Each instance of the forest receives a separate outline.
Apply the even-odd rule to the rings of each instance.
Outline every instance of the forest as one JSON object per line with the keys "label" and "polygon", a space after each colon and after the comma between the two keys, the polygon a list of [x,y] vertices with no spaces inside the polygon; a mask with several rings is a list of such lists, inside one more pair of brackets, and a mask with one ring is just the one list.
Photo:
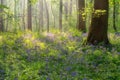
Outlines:
{"label": "forest", "polygon": [[0,80],[120,80],[120,0],[0,0]]}

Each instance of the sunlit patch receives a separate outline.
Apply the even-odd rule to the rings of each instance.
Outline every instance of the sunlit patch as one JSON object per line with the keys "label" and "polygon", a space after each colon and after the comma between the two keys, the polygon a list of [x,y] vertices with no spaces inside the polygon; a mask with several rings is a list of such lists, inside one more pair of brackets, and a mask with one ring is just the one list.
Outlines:
{"label": "sunlit patch", "polygon": [[36,38],[33,34],[29,33],[27,33],[23,35],[23,37],[24,45],[28,48],[32,48],[36,46],[39,46],[41,50],[42,49],[45,49],[46,47],[45,43],[40,41],[40,40]]}
{"label": "sunlit patch", "polygon": [[41,49],[45,49],[46,47],[45,43],[41,42],[37,42],[36,44],[38,47],[39,45]]}
{"label": "sunlit patch", "polygon": [[0,36],[0,41],[2,41],[3,37],[4,36]]}

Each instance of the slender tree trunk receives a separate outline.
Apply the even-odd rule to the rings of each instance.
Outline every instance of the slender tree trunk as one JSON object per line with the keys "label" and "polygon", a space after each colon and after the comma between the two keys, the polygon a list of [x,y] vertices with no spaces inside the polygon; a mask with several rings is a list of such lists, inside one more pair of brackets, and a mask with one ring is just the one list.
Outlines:
{"label": "slender tree trunk", "polygon": [[28,24],[27,22],[28,26],[28,30],[31,30],[32,32],[32,7],[31,0],[28,0],[27,7],[28,5],[28,16],[27,20],[28,18]]}
{"label": "slender tree trunk", "polygon": [[59,11],[59,30],[62,31],[62,12],[63,4],[62,6],[63,2],[64,1],[60,0],[60,4]]}
{"label": "slender tree trunk", "polygon": [[45,2],[45,6],[47,19],[47,32],[49,32],[49,11],[48,6],[46,0],[44,0]]}
{"label": "slender tree trunk", "polygon": [[72,9],[73,3],[72,5],[73,0],[70,0],[70,8],[69,13],[71,17],[72,14]]}
{"label": "slender tree trunk", "polygon": [[52,5],[51,6],[51,11],[53,15],[54,21],[54,29],[55,27],[55,19],[56,21],[55,16]]}
{"label": "slender tree trunk", "polygon": [[23,14],[22,18],[23,26],[24,30],[26,30],[25,23],[25,0],[24,0],[23,5]]}
{"label": "slender tree trunk", "polygon": [[40,16],[39,20],[40,18],[39,22],[40,20],[40,24],[39,31],[41,29],[42,32],[43,30],[44,23],[43,20],[43,0],[41,0],[39,1],[40,11]]}
{"label": "slender tree trunk", "polygon": [[17,21],[17,0],[14,0],[14,20],[15,24],[14,27],[15,25],[14,29],[16,32],[17,26],[18,28]]}
{"label": "slender tree trunk", "polygon": [[85,9],[84,11],[85,5],[85,0],[78,0],[78,7],[77,12],[78,10],[77,21],[77,29],[83,32],[86,32],[86,28],[85,19]]}
{"label": "slender tree trunk", "polygon": [[[109,44],[108,35],[107,37],[108,23],[108,8],[109,0],[95,0],[94,5],[94,9],[95,11],[98,10],[103,10],[99,13],[95,14],[95,12],[92,14],[92,20],[90,28],[89,26],[89,31],[87,39],[87,44],[91,44],[95,45],[102,42],[102,43],[107,44]],[[101,12],[104,11],[104,13]]]}
{"label": "slender tree trunk", "polygon": [[68,2],[67,0],[64,4],[65,15],[65,19],[68,20]]}
{"label": "slender tree trunk", "polygon": [[[3,17],[2,13],[3,15],[3,8],[0,8],[0,31],[4,31],[4,26]],[[3,4],[3,0],[1,0],[0,4],[1,3],[2,6]]]}
{"label": "slender tree trunk", "polygon": [[72,19],[72,12],[73,8],[72,10],[73,6],[73,0],[70,0],[69,9],[69,22],[70,20],[69,24],[71,27]]}

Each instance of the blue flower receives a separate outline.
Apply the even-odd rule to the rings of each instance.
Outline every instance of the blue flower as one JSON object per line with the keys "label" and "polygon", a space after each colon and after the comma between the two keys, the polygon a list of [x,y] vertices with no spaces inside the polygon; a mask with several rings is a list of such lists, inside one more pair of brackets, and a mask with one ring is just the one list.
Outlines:
{"label": "blue flower", "polygon": [[87,78],[83,78],[83,80],[87,80]]}
{"label": "blue flower", "polygon": [[77,75],[77,72],[72,72],[71,74],[73,77]]}
{"label": "blue flower", "polygon": [[48,76],[46,80],[51,80]]}
{"label": "blue flower", "polygon": [[71,70],[71,67],[68,67],[64,70],[69,71]]}

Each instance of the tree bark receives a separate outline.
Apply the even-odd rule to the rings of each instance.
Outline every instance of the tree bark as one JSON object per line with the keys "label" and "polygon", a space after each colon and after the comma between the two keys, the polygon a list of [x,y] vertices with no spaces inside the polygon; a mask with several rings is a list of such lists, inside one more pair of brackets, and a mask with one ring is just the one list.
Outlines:
{"label": "tree bark", "polygon": [[[0,31],[4,31],[4,27],[3,16],[3,8],[0,8]],[[1,0],[0,3],[2,6],[3,4],[3,0]]]}
{"label": "tree bark", "polygon": [[22,18],[23,26],[24,30],[26,30],[25,21],[25,0],[23,2],[23,11],[22,16],[23,14]]}
{"label": "tree bark", "polygon": [[52,24],[54,24],[54,28],[56,28],[55,21],[56,20],[54,11],[51,3],[51,11],[54,19],[54,23]]}
{"label": "tree bark", "polygon": [[60,0],[60,4],[59,11],[59,30],[62,31],[62,12],[63,4],[62,6],[63,2],[64,1]]}
{"label": "tree bark", "polygon": [[46,0],[44,0],[45,2],[45,6],[47,19],[47,32],[49,32],[49,11],[48,6]]}
{"label": "tree bark", "polygon": [[40,11],[40,18],[39,19],[40,23],[39,30],[42,31],[43,31],[44,22],[43,19],[44,19],[43,14],[43,0],[41,0],[39,1]]}
{"label": "tree bark", "polygon": [[65,1],[64,5],[65,15],[65,19],[68,20],[68,1]]}
{"label": "tree bark", "polygon": [[69,13],[71,17],[72,13],[72,8],[73,4],[71,3],[74,1],[70,0],[70,8]]}
{"label": "tree bark", "polygon": [[28,5],[28,24],[27,22],[28,26],[28,30],[32,31],[32,7],[31,0],[28,0],[27,7]]}
{"label": "tree bark", "polygon": [[79,31],[86,32],[86,28],[85,19],[85,9],[84,11],[85,5],[85,0],[78,0],[78,5],[77,12],[78,10],[77,19],[77,28]]}
{"label": "tree bark", "polygon": [[96,45],[99,43],[109,44],[108,35],[107,37],[108,23],[108,7],[109,3],[108,5],[109,1],[107,0],[95,0],[94,4],[94,8],[95,12],[97,10],[105,10],[104,14],[102,13],[101,12],[99,16],[97,16],[98,12],[96,15],[94,11],[92,15],[92,19],[91,26],[89,27],[89,31],[87,39],[87,44],[91,44]]}

